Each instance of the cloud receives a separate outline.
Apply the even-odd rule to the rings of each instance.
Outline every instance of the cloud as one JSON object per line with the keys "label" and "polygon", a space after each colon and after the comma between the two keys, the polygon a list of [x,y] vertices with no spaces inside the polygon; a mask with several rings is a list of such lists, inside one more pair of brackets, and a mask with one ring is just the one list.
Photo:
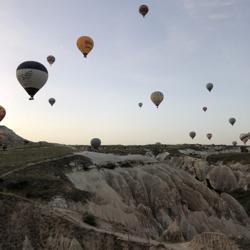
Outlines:
{"label": "cloud", "polygon": [[217,21],[227,19],[229,16],[225,14],[215,13],[216,14],[212,14],[207,17],[211,20],[216,20],[214,21],[219,20]]}
{"label": "cloud", "polygon": [[205,7],[208,8],[214,8],[229,7],[237,4],[238,2],[235,0],[200,0],[183,0],[184,4],[184,6],[188,9],[193,9]]}
{"label": "cloud", "polygon": [[190,16],[197,18],[206,18],[208,19],[217,21],[226,19],[230,17],[230,8],[234,6],[239,3],[237,0],[183,0],[184,7],[187,11]]}

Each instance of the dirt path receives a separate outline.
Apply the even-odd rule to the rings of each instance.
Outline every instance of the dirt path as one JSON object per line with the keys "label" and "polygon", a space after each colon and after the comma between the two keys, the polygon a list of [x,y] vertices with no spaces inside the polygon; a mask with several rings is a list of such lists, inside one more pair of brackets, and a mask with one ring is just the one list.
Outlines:
{"label": "dirt path", "polygon": [[[59,208],[51,208],[47,205],[44,205],[30,199],[14,194],[8,193],[4,193],[0,192],[0,194],[6,196],[13,197],[19,200],[22,200],[31,204],[35,207],[40,209],[41,213],[48,216],[52,216],[59,217],[62,219],[74,224],[75,225],[82,228],[94,231],[101,234],[106,234],[117,237],[119,239],[125,242],[128,242],[128,235],[126,234],[115,232],[109,231],[95,227],[89,225],[83,222],[79,213],[72,210]],[[188,250],[187,243],[179,243],[173,244],[169,243],[165,243],[153,240],[150,240],[150,247],[156,246],[160,244],[165,246],[167,248],[165,249],[178,250]],[[129,240],[130,244],[134,242],[134,243],[138,243],[147,246],[149,246],[149,240],[138,236],[129,235]]]}
{"label": "dirt path", "polygon": [[[96,232],[103,234],[107,234],[115,236],[121,240],[127,242],[128,240],[128,235],[126,234],[115,232],[109,231],[91,226],[83,222],[82,223],[81,216],[77,212],[70,210],[66,209],[56,208],[57,209],[53,209],[54,214],[59,217],[65,219],[74,224],[81,227],[86,229],[93,230]],[[160,244],[162,244],[167,248],[165,249],[178,250],[188,250],[188,246],[187,248],[188,243],[179,243],[173,244],[169,243],[165,243],[153,240],[150,240],[150,246],[156,246]],[[148,239],[142,238],[137,236],[129,235],[129,242],[134,243],[132,242],[139,243],[143,244],[149,247],[149,243]]]}
{"label": "dirt path", "polygon": [[51,158],[44,160],[41,161],[28,163],[26,166],[23,166],[7,172],[1,175],[0,174],[0,178],[3,178],[16,172],[20,172],[18,171],[23,170],[36,165],[48,162],[53,161],[64,159],[70,157],[71,157],[75,154],[68,154],[70,155],[66,155],[61,157]]}

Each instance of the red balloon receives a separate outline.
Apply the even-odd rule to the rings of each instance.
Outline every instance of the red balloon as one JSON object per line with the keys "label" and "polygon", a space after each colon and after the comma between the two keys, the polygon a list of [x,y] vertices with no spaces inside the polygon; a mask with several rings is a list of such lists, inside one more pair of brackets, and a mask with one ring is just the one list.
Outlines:
{"label": "red balloon", "polygon": [[4,109],[5,108],[0,105],[0,121],[2,121],[6,114],[6,110]]}

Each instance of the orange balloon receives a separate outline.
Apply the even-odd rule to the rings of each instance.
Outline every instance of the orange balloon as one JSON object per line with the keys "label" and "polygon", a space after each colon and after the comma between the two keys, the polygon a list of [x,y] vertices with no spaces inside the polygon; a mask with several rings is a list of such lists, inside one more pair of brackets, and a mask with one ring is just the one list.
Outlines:
{"label": "orange balloon", "polygon": [[86,36],[82,36],[78,38],[77,42],[77,46],[80,51],[81,51],[85,58],[86,56],[87,58],[88,53],[93,49],[94,45],[94,41],[90,37]]}

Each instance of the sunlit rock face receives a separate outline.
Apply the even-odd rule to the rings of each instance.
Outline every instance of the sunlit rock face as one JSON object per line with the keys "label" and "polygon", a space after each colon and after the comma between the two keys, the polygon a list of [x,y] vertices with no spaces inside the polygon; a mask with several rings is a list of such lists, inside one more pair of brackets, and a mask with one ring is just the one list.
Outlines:
{"label": "sunlit rock face", "polygon": [[[160,238],[167,241],[189,241],[197,234],[208,231],[211,232],[221,232],[234,237],[241,235],[248,238],[250,237],[249,225],[250,221],[244,210],[237,201],[225,194],[221,196],[183,170],[168,163],[153,163],[127,168],[117,167],[113,169],[101,169],[97,168],[87,172],[77,172],[67,173],[67,176],[76,188],[90,192],[95,194],[95,198],[88,203],[88,209],[102,221],[111,223],[114,231],[117,224],[121,225],[127,229],[132,234],[145,237],[149,234],[153,238],[158,239]],[[200,180],[205,179],[209,168],[208,164],[204,163],[204,172],[200,170]],[[200,165],[194,161],[193,166]]]}
{"label": "sunlit rock face", "polygon": [[181,156],[179,157],[172,157],[166,160],[165,159],[165,163],[171,166],[185,171],[200,181],[207,185],[209,182],[209,187],[219,192],[227,192],[229,193],[239,189],[246,190],[246,191],[250,189],[250,164],[246,163],[247,164],[237,162],[221,163],[223,162],[210,163],[205,159],[201,159],[188,156]]}
{"label": "sunlit rock face", "polygon": [[212,233],[208,232],[210,233],[203,233],[195,236],[194,238],[189,245],[190,248],[194,250],[210,249],[213,250],[213,249],[220,250],[239,250],[238,246],[233,242],[225,235],[218,233]]}
{"label": "sunlit rock face", "polygon": [[230,168],[226,166],[216,166],[211,169],[207,175],[207,179],[209,180],[212,187],[216,190],[224,191],[225,192],[229,192],[238,189],[239,187],[236,176]]}
{"label": "sunlit rock face", "polygon": [[49,203],[47,204],[52,208],[62,208],[67,209],[68,207],[67,203],[65,199],[61,197],[53,197]]}
{"label": "sunlit rock face", "polygon": [[210,146],[200,145],[200,148],[193,149],[191,148],[179,149],[178,151],[184,155],[191,156],[197,156],[201,158],[205,158],[211,155],[226,153],[237,153],[241,152],[241,148],[239,147],[230,147],[223,145],[216,145]]}

